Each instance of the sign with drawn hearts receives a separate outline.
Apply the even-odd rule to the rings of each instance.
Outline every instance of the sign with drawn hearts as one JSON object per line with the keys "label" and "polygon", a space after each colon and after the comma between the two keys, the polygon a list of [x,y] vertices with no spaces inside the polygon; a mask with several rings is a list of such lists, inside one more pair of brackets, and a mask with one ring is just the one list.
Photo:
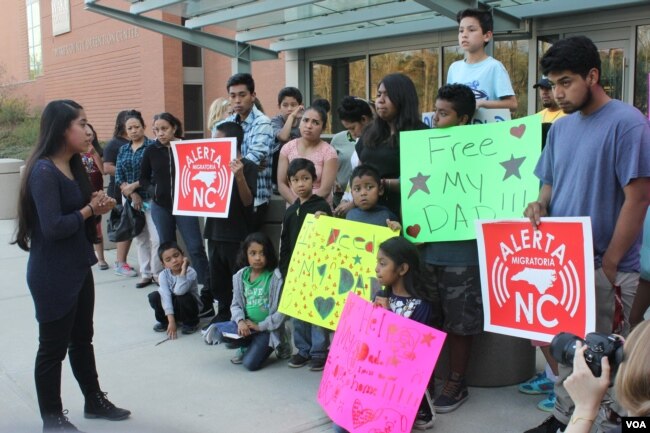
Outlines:
{"label": "sign with drawn hearts", "polygon": [[310,214],[305,219],[294,249],[280,300],[279,311],[288,315],[332,330],[336,329],[348,293],[353,292],[366,299],[370,299],[381,287],[376,278],[375,268],[378,248],[382,242],[398,234],[385,227],[324,216],[317,218]]}
{"label": "sign with drawn hearts", "polygon": [[534,115],[509,121],[404,132],[400,136],[400,148],[402,213],[406,239],[416,242],[452,241],[475,239],[474,221],[478,219],[511,218],[520,216],[528,203],[537,199],[539,188],[539,181],[533,172],[541,153],[541,116]]}
{"label": "sign with drawn hearts", "polygon": [[369,302],[350,292],[345,305],[337,331],[332,342],[318,393],[318,401],[332,420],[350,432],[382,432],[405,433],[410,432],[421,401],[446,337],[445,333],[406,318],[380,307],[375,307]]}

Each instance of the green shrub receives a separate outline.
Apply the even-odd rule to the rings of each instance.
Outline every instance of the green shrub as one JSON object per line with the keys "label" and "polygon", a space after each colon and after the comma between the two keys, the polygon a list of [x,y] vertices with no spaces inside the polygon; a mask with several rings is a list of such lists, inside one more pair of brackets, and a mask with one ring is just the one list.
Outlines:
{"label": "green shrub", "polygon": [[7,98],[0,98],[0,158],[11,158],[26,159],[37,140],[39,131],[40,115],[31,115],[27,101],[23,100]]}

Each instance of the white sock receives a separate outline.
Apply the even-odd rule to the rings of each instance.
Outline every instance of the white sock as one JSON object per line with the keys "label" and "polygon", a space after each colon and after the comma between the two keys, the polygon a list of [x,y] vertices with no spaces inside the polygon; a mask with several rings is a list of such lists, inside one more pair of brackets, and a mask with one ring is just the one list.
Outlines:
{"label": "white sock", "polygon": [[546,362],[545,373],[547,378],[555,383],[556,381],[557,383],[558,378],[553,372],[549,364],[547,363]]}

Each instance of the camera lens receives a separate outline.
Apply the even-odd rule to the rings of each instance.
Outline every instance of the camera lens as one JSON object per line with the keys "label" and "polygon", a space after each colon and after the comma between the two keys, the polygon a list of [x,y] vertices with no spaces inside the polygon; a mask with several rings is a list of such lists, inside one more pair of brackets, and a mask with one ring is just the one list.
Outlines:
{"label": "camera lens", "polygon": [[550,350],[553,357],[555,359],[560,363],[564,365],[570,366],[572,365],[576,347],[576,342],[581,340],[584,344],[584,340],[570,333],[563,332],[556,335],[553,339],[550,346]]}

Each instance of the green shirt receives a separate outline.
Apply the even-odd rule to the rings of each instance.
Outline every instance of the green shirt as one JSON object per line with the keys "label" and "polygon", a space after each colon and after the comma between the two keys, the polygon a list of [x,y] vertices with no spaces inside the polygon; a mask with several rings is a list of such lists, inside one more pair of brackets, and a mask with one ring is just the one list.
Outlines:
{"label": "green shirt", "polygon": [[247,318],[256,323],[263,321],[269,314],[269,291],[270,283],[273,272],[269,270],[266,270],[260,274],[256,280],[251,282],[250,279],[252,268],[248,267],[243,272],[242,279],[244,287],[244,297],[246,301],[245,309]]}

